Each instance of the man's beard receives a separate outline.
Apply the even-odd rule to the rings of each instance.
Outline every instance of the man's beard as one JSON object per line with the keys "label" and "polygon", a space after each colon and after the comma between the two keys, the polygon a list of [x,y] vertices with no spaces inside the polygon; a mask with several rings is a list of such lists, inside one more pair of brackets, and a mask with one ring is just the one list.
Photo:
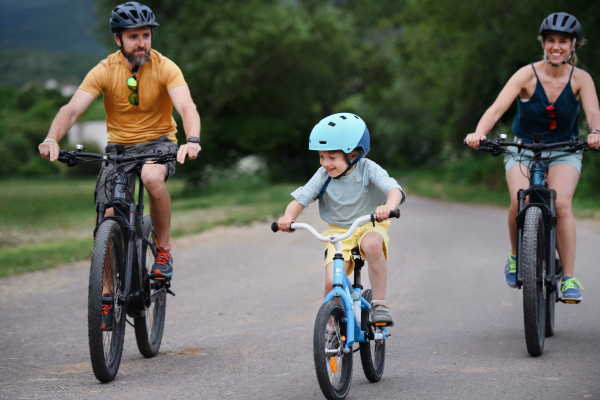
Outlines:
{"label": "man's beard", "polygon": [[150,56],[150,52],[149,50],[138,56],[135,55],[135,49],[133,53],[128,53],[124,51],[123,52],[127,60],[131,63],[138,66],[142,66],[146,64]]}

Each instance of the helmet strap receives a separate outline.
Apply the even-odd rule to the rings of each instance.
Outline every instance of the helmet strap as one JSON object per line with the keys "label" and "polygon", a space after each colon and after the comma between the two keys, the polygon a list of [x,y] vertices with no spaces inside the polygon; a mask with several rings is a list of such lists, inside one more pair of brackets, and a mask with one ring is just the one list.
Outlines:
{"label": "helmet strap", "polygon": [[338,179],[346,175],[360,160],[365,154],[363,150],[353,161],[350,161],[347,154],[345,154],[345,157],[348,164],[348,166],[344,172],[338,176],[333,178],[334,179]]}

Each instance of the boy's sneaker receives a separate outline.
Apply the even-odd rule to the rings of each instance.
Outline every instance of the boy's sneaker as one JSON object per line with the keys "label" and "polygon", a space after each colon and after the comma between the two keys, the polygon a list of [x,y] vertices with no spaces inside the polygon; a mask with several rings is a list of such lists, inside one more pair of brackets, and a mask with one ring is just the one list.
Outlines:
{"label": "boy's sneaker", "polygon": [[566,300],[582,300],[581,290],[585,290],[581,284],[578,279],[567,276],[563,276],[561,288],[562,294],[562,298]]}
{"label": "boy's sneaker", "polygon": [[[103,304],[102,309],[102,323],[101,327],[103,331],[112,331],[113,329],[114,313],[113,304]],[[111,296],[108,292],[102,295],[103,299],[109,298],[110,300]]]}
{"label": "boy's sneaker", "polygon": [[390,327],[394,325],[392,318],[389,311],[389,304],[384,301],[380,300],[372,300],[370,310],[370,321],[374,324],[383,323],[387,326]]}
{"label": "boy's sneaker", "polygon": [[508,286],[512,288],[516,288],[517,287],[516,280],[516,257],[511,254],[510,254],[509,255],[506,266],[505,267],[505,279]]}
{"label": "boy's sneaker", "polygon": [[151,278],[164,278],[168,279],[172,278],[173,272],[173,258],[170,252],[171,246],[167,244],[161,247],[155,240],[156,246],[156,261],[151,270],[150,275]]}

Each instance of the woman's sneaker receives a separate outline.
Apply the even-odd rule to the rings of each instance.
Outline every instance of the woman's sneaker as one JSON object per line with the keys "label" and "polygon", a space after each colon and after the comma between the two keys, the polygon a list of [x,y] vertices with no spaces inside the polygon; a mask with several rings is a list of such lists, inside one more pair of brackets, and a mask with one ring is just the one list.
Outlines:
{"label": "woman's sneaker", "polygon": [[505,267],[505,280],[509,287],[513,288],[517,288],[516,279],[516,257],[511,254],[509,254],[509,255],[506,266]]}
{"label": "woman's sneaker", "polygon": [[561,288],[562,294],[562,298],[565,300],[582,300],[581,290],[585,290],[581,284],[578,279],[567,276],[563,276]]}
{"label": "woman's sneaker", "polygon": [[376,324],[384,324],[389,327],[394,325],[392,318],[389,311],[389,304],[384,301],[380,300],[372,300],[370,308],[370,319],[371,323]]}
{"label": "woman's sneaker", "polygon": [[167,244],[163,246],[159,246],[155,238],[156,250],[157,254],[156,257],[156,261],[152,268],[150,274],[151,278],[162,278],[171,279],[173,274],[173,258],[171,254],[170,255],[171,245]]}
{"label": "woman's sneaker", "polygon": [[[103,331],[113,331],[114,311],[113,304],[104,304],[102,307],[102,323],[101,327]],[[109,293],[106,293],[102,295],[103,299],[109,298],[110,300],[111,296]]]}

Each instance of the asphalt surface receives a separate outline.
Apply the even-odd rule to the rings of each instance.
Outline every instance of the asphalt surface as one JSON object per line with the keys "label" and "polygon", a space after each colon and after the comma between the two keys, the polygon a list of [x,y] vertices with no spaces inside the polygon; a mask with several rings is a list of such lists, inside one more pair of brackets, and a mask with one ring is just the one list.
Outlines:
{"label": "asphalt surface", "polygon": [[[144,359],[137,350],[133,329],[128,325],[120,371],[113,383],[100,384],[91,371],[87,341],[87,288],[89,262],[80,262],[54,269],[0,280],[0,398],[21,399],[105,398],[218,399],[323,399],[315,374],[312,351],[312,329],[323,295],[322,245],[304,230],[292,234],[272,233],[267,222],[250,226],[221,228],[173,241],[175,272],[173,289],[178,296],[169,298],[161,352],[153,359]],[[555,336],[547,339],[543,356],[531,358],[525,348],[521,291],[507,287],[503,279],[503,266],[509,249],[505,209],[439,203],[411,197],[402,208],[402,218],[391,223],[388,298],[395,322],[387,347],[385,372],[381,382],[372,385],[364,377],[358,354],[355,354],[353,379],[348,399],[600,399],[600,223],[578,220],[578,244],[576,274],[585,287],[583,303],[576,305],[557,304]],[[318,217],[317,207],[311,205],[298,220],[324,230],[325,225]],[[367,273],[363,274],[363,284],[368,285]]]}

